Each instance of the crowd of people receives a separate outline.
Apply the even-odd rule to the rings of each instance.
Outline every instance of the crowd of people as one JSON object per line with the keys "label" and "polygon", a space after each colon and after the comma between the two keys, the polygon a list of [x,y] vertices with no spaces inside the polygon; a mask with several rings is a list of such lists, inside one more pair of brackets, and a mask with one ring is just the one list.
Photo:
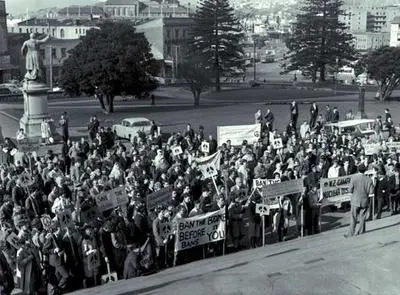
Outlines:
{"label": "crowd of people", "polygon": [[[273,220],[265,225],[272,228],[276,241],[283,241],[288,234],[290,217],[299,220],[303,207],[305,235],[318,233],[320,205],[319,179],[355,174],[357,170],[376,169],[378,176],[375,186],[377,204],[375,213],[379,218],[386,203],[393,214],[398,213],[400,200],[400,165],[396,154],[379,153],[366,156],[362,144],[384,140],[385,128],[389,133],[389,140],[398,140],[389,110],[385,112],[385,122],[378,116],[374,125],[375,135],[363,137],[355,132],[339,134],[339,130],[329,133],[324,128],[325,123],[340,121],[338,108],[327,106],[325,114],[321,114],[315,102],[310,109],[310,120],[298,126],[299,112],[297,102],[290,104],[290,121],[286,129],[280,132],[274,128],[273,110],[257,111],[255,121],[261,124],[262,133],[258,142],[253,144],[244,140],[241,146],[232,146],[228,140],[219,147],[212,135],[205,139],[202,125],[195,131],[189,123],[184,131],[173,133],[165,143],[154,123],[149,134],[140,133],[129,142],[116,140],[111,129],[101,125],[96,117],[91,118],[88,127],[88,138],[74,141],[69,138],[67,113],[61,119],[63,145],[60,153],[53,152],[50,145],[46,154],[41,156],[34,152],[27,152],[17,156],[18,145],[7,137],[2,150],[5,156],[0,169],[0,294],[10,294],[15,287],[21,289],[24,294],[57,294],[101,284],[102,275],[116,273],[117,279],[125,279],[149,274],[167,267],[215,255],[261,245],[262,237],[261,217],[256,213],[256,204],[262,202],[262,193],[253,190],[253,179],[278,179],[284,181],[303,178],[305,191],[300,194],[279,197]],[[183,251],[175,256],[173,232],[166,238],[161,235],[161,225],[167,221],[173,223],[182,218],[197,216],[225,208],[227,219],[225,243],[216,243]],[[129,199],[127,204],[103,211],[97,209],[96,196],[120,187],[125,189]],[[214,154],[221,152],[221,169],[215,179],[205,178],[192,159]],[[170,201],[148,211],[146,200],[147,195],[170,187]],[[283,147],[275,150],[271,143],[275,138],[281,138]],[[171,147],[179,145],[184,153],[174,156]],[[44,145],[49,143],[47,126],[44,130]],[[208,153],[204,153],[201,146],[204,141],[208,141]],[[65,212],[71,212],[71,222],[65,220]],[[345,119],[351,119],[352,113],[348,112]],[[299,221],[295,231],[301,229]]]}

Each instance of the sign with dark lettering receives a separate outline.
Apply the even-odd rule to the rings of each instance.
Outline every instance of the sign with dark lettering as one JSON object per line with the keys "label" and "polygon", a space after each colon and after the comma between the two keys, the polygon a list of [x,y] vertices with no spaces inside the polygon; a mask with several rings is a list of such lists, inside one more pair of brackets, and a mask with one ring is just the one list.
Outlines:
{"label": "sign with dark lettering", "polygon": [[265,198],[270,198],[274,199],[278,196],[292,195],[293,194],[301,193],[304,191],[303,180],[304,179],[297,179],[293,180],[285,181],[278,183],[273,183],[263,187],[262,191]]}
{"label": "sign with dark lettering", "polygon": [[217,241],[224,240],[226,236],[225,229],[226,219],[225,212],[225,208],[217,211],[204,214],[190,218],[186,218],[178,220],[176,228],[175,247],[175,251],[183,250]]}
{"label": "sign with dark lettering", "polygon": [[165,188],[163,188],[160,190],[156,192],[147,195],[147,208],[148,212],[152,211],[153,210],[159,205],[167,205],[171,199],[172,189],[169,187]]}
{"label": "sign with dark lettering", "polygon": [[328,202],[329,203],[339,203],[346,202],[351,200],[351,194],[349,190],[352,176],[342,176],[344,177],[320,179],[321,188],[321,192],[324,203]]}
{"label": "sign with dark lettering", "polygon": [[275,183],[279,183],[282,181],[279,179],[263,179],[257,178],[259,179],[253,179],[253,187],[257,188],[261,188],[268,185]]}

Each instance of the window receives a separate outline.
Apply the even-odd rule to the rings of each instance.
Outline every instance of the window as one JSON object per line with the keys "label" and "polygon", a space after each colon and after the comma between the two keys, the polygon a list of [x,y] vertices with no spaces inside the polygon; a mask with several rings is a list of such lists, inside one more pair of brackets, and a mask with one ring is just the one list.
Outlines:
{"label": "window", "polygon": [[179,29],[175,29],[175,38],[179,38]]}
{"label": "window", "polygon": [[60,32],[60,37],[61,39],[65,38],[65,34],[64,29],[61,29]]}
{"label": "window", "polygon": [[76,27],[75,31],[77,35],[78,33],[78,29]]}
{"label": "window", "polygon": [[34,32],[33,31],[33,28],[30,28],[30,33]]}
{"label": "window", "polygon": [[45,32],[45,29],[43,27],[42,29],[42,34],[46,33]]}
{"label": "window", "polygon": [[37,29],[36,27],[35,32],[38,33],[38,28]]}
{"label": "window", "polygon": [[22,28],[19,28],[19,33],[22,33]]}
{"label": "window", "polygon": [[63,58],[67,56],[67,53],[66,48],[61,48],[61,57],[63,57]]}
{"label": "window", "polygon": [[52,57],[55,58],[57,57],[56,52],[56,48],[52,48]]}
{"label": "window", "polygon": [[166,29],[166,34],[168,39],[169,39],[171,34],[170,33],[170,29]]}
{"label": "window", "polygon": [[52,30],[52,36],[55,36],[56,33],[56,29],[54,27]]}

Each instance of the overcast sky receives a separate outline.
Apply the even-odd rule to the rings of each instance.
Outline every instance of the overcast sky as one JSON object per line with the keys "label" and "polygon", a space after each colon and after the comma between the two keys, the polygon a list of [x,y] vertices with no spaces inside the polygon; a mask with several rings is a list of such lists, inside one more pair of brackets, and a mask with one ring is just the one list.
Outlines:
{"label": "overcast sky", "polygon": [[70,5],[75,5],[77,4],[84,5],[101,2],[100,1],[90,0],[5,0],[7,12],[11,14],[25,13],[28,8],[31,11],[35,11],[39,9],[50,7],[59,6],[57,7],[62,7]]}

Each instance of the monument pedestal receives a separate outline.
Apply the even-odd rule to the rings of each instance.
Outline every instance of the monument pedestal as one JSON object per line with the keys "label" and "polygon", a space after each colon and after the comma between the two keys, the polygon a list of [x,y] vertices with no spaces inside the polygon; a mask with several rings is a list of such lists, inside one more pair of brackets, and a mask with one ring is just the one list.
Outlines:
{"label": "monument pedestal", "polygon": [[49,88],[45,84],[33,81],[25,81],[23,85],[24,105],[24,114],[20,121],[20,128],[23,128],[28,139],[30,142],[32,139],[39,140],[41,137],[41,124],[43,119],[47,120],[51,119],[48,113],[48,94]]}

